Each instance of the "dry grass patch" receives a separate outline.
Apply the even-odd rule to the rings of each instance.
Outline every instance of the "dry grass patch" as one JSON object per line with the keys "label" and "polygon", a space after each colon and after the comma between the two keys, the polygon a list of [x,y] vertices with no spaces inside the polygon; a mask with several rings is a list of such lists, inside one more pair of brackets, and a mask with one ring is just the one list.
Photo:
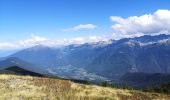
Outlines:
{"label": "dry grass patch", "polygon": [[151,99],[160,100],[169,100],[170,96],[168,95],[152,93],[147,93],[139,91],[135,91],[123,89],[115,89],[107,87],[102,87],[94,85],[87,85],[75,83],[71,82],[72,81],[62,80],[49,78],[39,77],[24,76],[10,75],[0,75],[0,100],[153,100]]}

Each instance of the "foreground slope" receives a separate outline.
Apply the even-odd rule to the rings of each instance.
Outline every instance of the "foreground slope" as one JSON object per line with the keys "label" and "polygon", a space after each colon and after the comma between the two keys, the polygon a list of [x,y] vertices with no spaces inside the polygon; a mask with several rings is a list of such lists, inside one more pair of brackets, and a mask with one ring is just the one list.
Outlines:
{"label": "foreground slope", "polygon": [[0,99],[3,100],[9,99],[16,100],[43,100],[129,100],[149,100],[153,99],[162,100],[168,100],[170,99],[170,95],[161,94],[153,93],[147,93],[138,91],[121,89],[117,89],[105,87],[102,87],[94,85],[87,85],[75,83],[71,82],[72,81],[62,80],[49,78],[37,77],[25,76],[11,75],[7,75],[3,74],[1,75],[0,76]]}

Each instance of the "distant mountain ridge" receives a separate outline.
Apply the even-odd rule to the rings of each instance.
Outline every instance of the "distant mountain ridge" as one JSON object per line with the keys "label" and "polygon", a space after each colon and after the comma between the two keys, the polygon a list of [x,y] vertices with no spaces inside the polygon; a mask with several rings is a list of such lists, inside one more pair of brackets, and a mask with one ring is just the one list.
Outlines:
{"label": "distant mountain ridge", "polygon": [[1,71],[9,68],[14,67],[18,68],[32,72],[43,75],[47,75],[49,74],[45,72],[41,67],[42,66],[38,66],[27,62],[18,58],[13,57],[9,57],[11,58],[4,59],[0,61],[0,69]]}
{"label": "distant mountain ridge", "polygon": [[40,77],[45,76],[38,73],[32,72],[24,69],[17,66],[12,66],[10,67],[6,68],[2,70],[0,70],[0,74],[8,74],[21,75],[25,75],[36,76]]}
{"label": "distant mountain ridge", "polygon": [[[105,42],[89,43],[84,44],[80,45],[70,45],[63,47],[58,48],[54,47],[48,47],[41,45],[22,50],[8,57],[8,58],[15,57],[27,62],[31,64],[39,66],[38,68],[45,72],[42,73],[48,73],[47,69],[54,70],[59,67],[70,66],[72,66],[78,68],[82,68],[88,72],[91,73],[108,78],[111,80],[116,80],[125,74],[129,72],[133,72],[156,73],[170,73],[170,35],[158,35],[156,36],[144,36],[133,38],[126,38],[118,40],[110,40]],[[70,74],[66,74],[70,76],[74,75],[70,72],[67,72]],[[68,68],[72,68],[70,67],[65,67]],[[76,73],[76,71],[73,72]],[[62,74],[62,69],[61,72]],[[67,70],[70,71],[72,70]]]}

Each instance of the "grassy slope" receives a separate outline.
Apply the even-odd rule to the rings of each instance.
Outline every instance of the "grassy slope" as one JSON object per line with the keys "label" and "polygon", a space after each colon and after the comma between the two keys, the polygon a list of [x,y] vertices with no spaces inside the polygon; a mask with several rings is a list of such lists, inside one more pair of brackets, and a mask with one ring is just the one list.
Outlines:
{"label": "grassy slope", "polygon": [[87,85],[79,84],[64,80],[62,80],[47,78],[36,77],[26,76],[6,75],[0,75],[0,100],[48,100],[129,100],[150,100],[154,99],[159,100],[168,100],[170,99],[170,95],[159,94],[155,93],[147,93],[138,91],[119,89],[115,89],[106,87],[102,87],[93,85]]}

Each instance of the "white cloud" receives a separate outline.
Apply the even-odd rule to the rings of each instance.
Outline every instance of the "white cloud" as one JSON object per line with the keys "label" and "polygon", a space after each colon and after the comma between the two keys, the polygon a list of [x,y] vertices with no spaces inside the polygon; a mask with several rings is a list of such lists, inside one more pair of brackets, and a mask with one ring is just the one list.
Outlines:
{"label": "white cloud", "polygon": [[55,40],[55,39],[53,40],[46,38],[34,35],[31,35],[31,38],[24,40],[22,40],[17,42],[11,43],[13,42],[1,42],[0,45],[0,50],[11,50],[20,49],[27,48],[38,45],[43,45],[53,47],[62,46],[72,44],[81,44],[94,42],[103,41],[108,41],[106,40],[108,39],[103,36],[95,36],[83,37],[79,37],[68,39]]}
{"label": "white cloud", "polygon": [[19,46],[13,43],[3,42],[1,42],[0,45],[0,49],[6,50],[11,49],[15,49],[19,47]]}
{"label": "white cloud", "polygon": [[33,35],[34,34],[31,34],[31,38],[30,39],[22,40],[24,41],[19,41],[19,45],[23,46],[24,47],[28,47],[41,44],[45,43],[45,42],[49,40],[46,38],[41,37]]}
{"label": "white cloud", "polygon": [[94,42],[103,41],[107,41],[109,39],[104,36],[89,36],[89,40],[88,41]]}
{"label": "white cloud", "polygon": [[139,36],[147,34],[150,35],[165,34],[169,34],[170,32],[170,10],[158,10],[152,14],[147,14],[140,16],[133,16],[126,18],[124,18],[116,16],[111,16],[110,19],[116,24],[112,25],[114,39],[115,38],[132,37]]}
{"label": "white cloud", "polygon": [[64,32],[76,31],[83,30],[91,30],[96,28],[97,26],[93,24],[79,24],[81,25],[74,26],[74,27],[62,30]]}
{"label": "white cloud", "polygon": [[90,43],[102,41],[107,41],[108,39],[104,36],[90,36],[88,37],[81,37],[70,39],[68,43],[71,44],[79,44]]}

